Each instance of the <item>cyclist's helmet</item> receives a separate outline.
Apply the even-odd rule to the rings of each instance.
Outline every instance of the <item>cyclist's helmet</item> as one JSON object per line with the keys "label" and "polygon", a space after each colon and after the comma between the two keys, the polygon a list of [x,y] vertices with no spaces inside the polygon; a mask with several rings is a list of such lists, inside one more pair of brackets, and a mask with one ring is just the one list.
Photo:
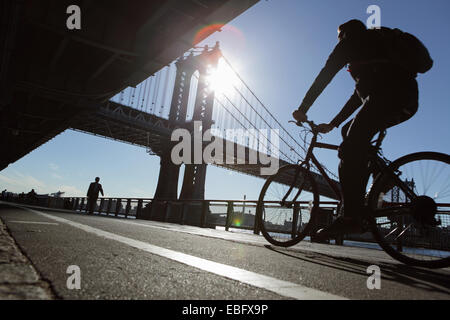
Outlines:
{"label": "cyclist's helmet", "polygon": [[367,29],[363,22],[359,20],[355,19],[353,19],[339,26],[338,31],[338,37],[339,41],[340,41],[345,38],[361,35],[363,32],[367,30]]}

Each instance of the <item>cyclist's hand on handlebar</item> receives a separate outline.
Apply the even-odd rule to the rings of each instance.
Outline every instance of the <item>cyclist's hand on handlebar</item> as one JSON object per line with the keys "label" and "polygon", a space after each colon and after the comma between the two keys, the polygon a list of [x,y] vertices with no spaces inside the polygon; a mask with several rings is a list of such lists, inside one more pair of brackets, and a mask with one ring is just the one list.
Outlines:
{"label": "cyclist's hand on handlebar", "polygon": [[326,134],[327,133],[333,130],[334,128],[334,126],[330,124],[324,123],[323,124],[319,124],[317,127],[317,131],[320,133]]}
{"label": "cyclist's hand on handlebar", "polygon": [[307,117],[306,114],[305,114],[299,110],[295,110],[292,115],[295,120],[299,123],[301,123],[307,121]]}

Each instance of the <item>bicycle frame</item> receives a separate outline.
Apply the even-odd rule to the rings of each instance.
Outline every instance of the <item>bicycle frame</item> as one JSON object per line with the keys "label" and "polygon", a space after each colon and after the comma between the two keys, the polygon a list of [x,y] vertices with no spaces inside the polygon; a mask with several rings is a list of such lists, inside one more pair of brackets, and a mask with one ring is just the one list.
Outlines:
{"label": "bicycle frame", "polygon": [[[413,180],[409,181],[409,164],[424,160],[436,161],[447,168],[450,163],[450,155],[434,152],[419,152],[406,155],[392,162],[382,154],[381,144],[386,134],[385,130],[379,132],[375,140],[371,141],[367,156],[367,170],[362,178],[367,178],[367,183],[373,177],[372,185],[365,197],[365,209],[360,211],[366,215],[361,217],[361,231],[371,231],[375,241],[393,258],[406,264],[436,268],[449,267],[450,257],[440,254],[432,258],[421,258],[430,254],[404,250],[404,246],[408,248],[424,250],[440,248],[437,237],[443,236],[442,229],[432,229],[442,224],[439,214],[450,214],[450,203],[436,203],[433,198],[434,190],[431,190],[431,195],[419,193]],[[294,164],[289,164],[282,168],[279,176],[269,178],[264,185],[258,201],[256,220],[265,238],[272,244],[285,247],[295,245],[309,235],[313,238],[317,229],[325,227],[330,223],[329,219],[318,219],[321,193],[343,201],[342,189],[337,179],[332,179],[326,168],[318,160],[314,154],[314,148],[333,150],[340,150],[338,146],[317,141],[319,130],[327,126],[317,126],[311,121],[304,121],[310,125],[306,128],[312,135],[305,157]],[[282,190],[286,190],[281,196],[281,201],[275,201],[283,210],[265,210],[264,201],[267,193],[269,197],[280,196],[277,184],[282,184]],[[313,196],[305,213],[301,212],[299,197],[302,191],[312,192]],[[335,235],[336,244],[343,244],[343,235],[329,233],[332,239]],[[271,193],[267,190],[275,183],[275,192]],[[286,214],[286,208],[290,209],[291,220]],[[291,237],[281,236],[277,233],[291,234]],[[446,186],[445,174],[443,175],[444,187]],[[446,208],[438,211],[438,205]],[[341,201],[338,205],[338,210],[343,205]],[[399,191],[403,194],[400,201]],[[434,179],[434,170],[430,178]],[[302,122],[296,124],[302,127]],[[417,173],[423,174],[422,170]]]}
{"label": "bicycle frame", "polygon": [[[339,202],[343,199],[342,194],[340,190],[333,180],[327,174],[313,153],[313,149],[317,147],[320,148],[334,150],[338,151],[339,146],[335,145],[317,142],[317,138],[318,132],[313,131],[313,136],[304,161],[299,164],[299,168],[303,167],[307,170],[311,169],[310,168],[310,160],[314,164],[326,181],[335,194]],[[282,199],[281,204],[285,204],[287,198],[291,193],[299,174],[301,170],[298,170],[290,187],[286,194]],[[294,203],[296,202],[303,188],[303,184],[299,189],[297,193],[291,202]]]}
{"label": "bicycle frame", "polygon": [[[335,194],[339,202],[341,202],[343,198],[342,192],[335,182],[331,179],[313,153],[314,148],[319,148],[333,150],[338,150],[340,146],[325,143],[317,142],[318,131],[316,129],[316,125],[311,121],[306,122],[310,125],[313,135],[305,159],[299,164],[299,168],[305,168],[306,170],[310,170],[310,161],[314,164],[327,183]],[[389,169],[387,161],[380,157],[377,152],[381,149],[381,144],[386,134],[386,130],[381,130],[374,146],[374,152],[370,154],[369,158],[378,168],[379,172],[383,172],[390,175],[394,181],[396,186],[397,186],[412,200],[417,197],[412,189],[408,186],[396,175],[394,171]],[[301,170],[298,170],[290,187],[286,194],[282,199],[281,204],[286,204],[286,198],[290,195]],[[293,199],[290,203],[295,203],[300,195],[300,194],[303,189],[303,185],[302,185]],[[398,209],[407,208],[404,204]]]}

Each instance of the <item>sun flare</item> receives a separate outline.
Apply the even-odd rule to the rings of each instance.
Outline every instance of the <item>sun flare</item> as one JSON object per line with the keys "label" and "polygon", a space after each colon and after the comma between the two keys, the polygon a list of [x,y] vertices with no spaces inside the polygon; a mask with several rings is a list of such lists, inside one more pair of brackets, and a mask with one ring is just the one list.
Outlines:
{"label": "sun flare", "polygon": [[212,71],[208,79],[210,88],[213,91],[217,94],[228,94],[232,92],[235,87],[239,84],[239,80],[231,68],[227,65],[223,59],[219,59],[217,68]]}

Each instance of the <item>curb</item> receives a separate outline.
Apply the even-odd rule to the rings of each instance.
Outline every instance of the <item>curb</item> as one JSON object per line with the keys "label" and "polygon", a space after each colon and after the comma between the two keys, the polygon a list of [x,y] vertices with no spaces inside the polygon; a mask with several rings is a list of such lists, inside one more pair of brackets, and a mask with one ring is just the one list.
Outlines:
{"label": "curb", "polygon": [[41,279],[38,273],[29,260],[22,252],[8,231],[4,223],[0,218],[0,300],[51,300],[55,299],[48,283]]}

